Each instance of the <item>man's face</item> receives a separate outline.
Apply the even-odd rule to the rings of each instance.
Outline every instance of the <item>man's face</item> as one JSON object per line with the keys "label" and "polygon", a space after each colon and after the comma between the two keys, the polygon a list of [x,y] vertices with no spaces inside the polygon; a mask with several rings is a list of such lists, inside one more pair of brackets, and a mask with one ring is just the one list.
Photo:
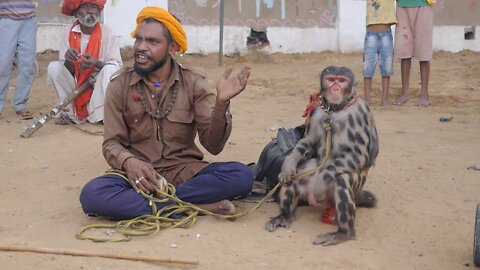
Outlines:
{"label": "man's face", "polygon": [[146,75],[159,69],[164,66],[168,59],[171,42],[165,37],[163,26],[159,23],[153,22],[143,22],[139,27],[136,36],[134,45],[135,61],[134,68],[136,72],[142,75]]}
{"label": "man's face", "polygon": [[91,27],[95,26],[98,21],[100,15],[100,11],[99,7],[95,4],[82,4],[76,11],[76,17],[82,25],[86,26],[87,27]]}

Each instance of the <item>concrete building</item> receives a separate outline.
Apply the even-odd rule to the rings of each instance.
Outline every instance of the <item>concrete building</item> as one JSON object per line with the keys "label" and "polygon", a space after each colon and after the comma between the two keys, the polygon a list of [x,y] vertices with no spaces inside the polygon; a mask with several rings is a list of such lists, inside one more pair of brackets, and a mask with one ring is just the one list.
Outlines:
{"label": "concrete building", "polygon": [[[362,51],[365,31],[365,10],[366,0],[228,0],[224,0],[223,54],[227,55],[232,54],[243,54],[248,51],[246,43],[253,29],[265,30],[270,44],[262,49],[269,53],[305,53],[327,51],[346,53]],[[206,54],[219,52],[220,30],[219,24],[221,0],[108,0],[104,12],[103,21],[117,33],[121,46],[131,46],[134,42],[129,33],[134,29],[136,15],[145,6],[154,5],[168,9],[181,20],[187,34],[189,43],[188,53]],[[480,52],[480,2],[476,0],[438,0],[435,9],[435,23],[433,41],[433,47],[435,51],[457,52],[466,49]],[[59,29],[72,18],[63,17],[60,13],[59,0],[40,0],[37,15],[40,21],[37,39],[38,43],[37,50],[41,52],[49,49],[57,51]]]}

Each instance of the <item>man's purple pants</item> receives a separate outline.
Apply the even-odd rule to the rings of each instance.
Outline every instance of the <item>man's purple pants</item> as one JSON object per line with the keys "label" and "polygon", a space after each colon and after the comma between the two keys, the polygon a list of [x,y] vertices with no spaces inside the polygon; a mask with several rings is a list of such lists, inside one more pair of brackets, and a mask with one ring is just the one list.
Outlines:
{"label": "man's purple pants", "polygon": [[[237,162],[227,162],[223,163],[213,163],[204,168],[196,175],[185,183],[176,186],[176,196],[183,201],[195,204],[205,204],[217,202],[224,199],[231,200],[241,198],[247,196],[252,190],[254,178],[252,171],[244,164]],[[100,216],[120,220],[129,219],[143,215],[152,214],[152,210],[148,200],[136,192],[126,180],[119,176],[107,174],[96,178],[87,183],[82,190],[80,196],[80,201],[84,212],[88,215]],[[176,204],[173,202],[157,203],[157,208],[159,209],[168,205]]]}

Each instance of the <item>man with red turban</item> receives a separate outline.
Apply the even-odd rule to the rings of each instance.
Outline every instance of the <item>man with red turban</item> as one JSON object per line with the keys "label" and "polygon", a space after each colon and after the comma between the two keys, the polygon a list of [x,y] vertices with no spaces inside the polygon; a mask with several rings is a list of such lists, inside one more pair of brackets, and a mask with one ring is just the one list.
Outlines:
{"label": "man with red turban", "polygon": [[66,28],[59,49],[59,61],[51,62],[48,67],[48,82],[56,91],[61,102],[67,99],[77,88],[90,81],[89,77],[94,77],[95,81],[70,104],[66,112],[56,119],[56,124],[81,123],[85,122],[96,123],[103,122],[104,114],[104,105],[106,89],[111,77],[122,65],[121,55],[116,36],[108,27],[99,23],[100,14],[104,7],[106,0],[64,0],[62,7],[62,13],[68,16],[73,16],[78,19]]}

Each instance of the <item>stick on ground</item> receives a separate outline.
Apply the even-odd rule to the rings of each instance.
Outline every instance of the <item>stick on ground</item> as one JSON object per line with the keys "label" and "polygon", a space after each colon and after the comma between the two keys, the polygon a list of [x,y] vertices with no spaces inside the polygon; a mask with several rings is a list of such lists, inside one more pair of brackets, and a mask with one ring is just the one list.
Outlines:
{"label": "stick on ground", "polygon": [[96,257],[127,260],[138,261],[153,263],[158,263],[181,264],[197,265],[200,263],[197,261],[188,260],[180,259],[165,259],[149,257],[144,256],[128,255],[115,254],[97,253],[83,251],[79,251],[62,249],[42,248],[38,248],[25,246],[14,246],[10,245],[6,246],[0,246],[0,251],[23,252],[42,253],[47,254],[68,255],[73,256]]}

